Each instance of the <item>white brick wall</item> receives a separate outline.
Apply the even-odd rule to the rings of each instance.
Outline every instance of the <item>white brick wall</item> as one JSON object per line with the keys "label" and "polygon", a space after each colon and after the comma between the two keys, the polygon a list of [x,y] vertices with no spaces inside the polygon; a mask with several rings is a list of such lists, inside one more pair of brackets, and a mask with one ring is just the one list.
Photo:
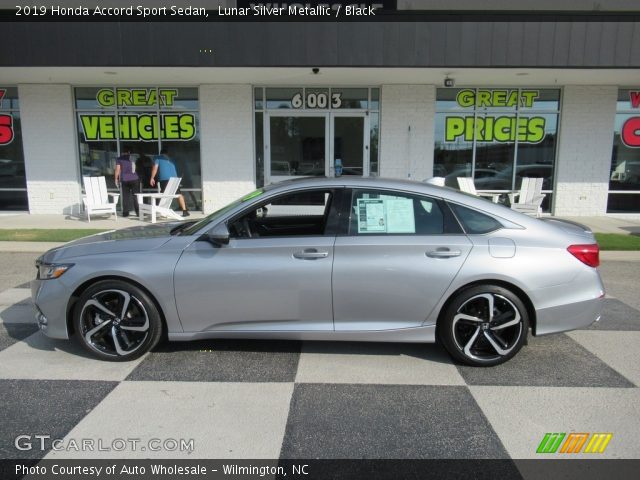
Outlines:
{"label": "white brick wall", "polygon": [[604,215],[606,212],[608,185],[613,138],[617,93],[618,89],[614,86],[565,86],[563,94],[563,103],[560,130],[560,140],[556,168],[555,214],[562,216],[583,216]]}
{"label": "white brick wall", "polygon": [[210,213],[236,199],[240,196],[255,189],[253,115],[253,102],[252,87],[248,85],[201,85],[200,89],[201,133],[201,160],[202,168],[204,213]]}
{"label": "white brick wall", "polygon": [[30,85],[19,85],[20,109],[27,184],[30,213],[47,214],[79,214],[80,193],[78,169],[77,147],[73,114],[72,91],[69,85]]}
{"label": "white brick wall", "polygon": [[433,170],[435,104],[436,87],[432,85],[383,85],[381,92],[381,104],[380,175],[385,177],[406,178],[421,180],[432,176]]}

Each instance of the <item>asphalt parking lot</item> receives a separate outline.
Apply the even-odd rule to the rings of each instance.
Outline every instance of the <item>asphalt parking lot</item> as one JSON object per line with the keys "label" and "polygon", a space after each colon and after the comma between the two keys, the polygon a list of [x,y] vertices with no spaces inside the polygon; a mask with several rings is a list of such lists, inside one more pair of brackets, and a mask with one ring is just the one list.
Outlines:
{"label": "asphalt parking lot", "polygon": [[[498,367],[483,370],[455,365],[440,346],[428,345],[251,341],[215,341],[164,344],[139,360],[126,363],[108,363],[90,359],[74,343],[50,340],[36,331],[27,283],[35,273],[33,253],[0,253],[0,458],[416,458],[536,458],[536,450],[546,432],[609,432],[614,435],[601,458],[640,458],[640,269],[640,262],[604,261],[601,269],[609,295],[602,321],[586,330],[532,339],[514,360]],[[111,447],[116,439],[141,439],[136,450],[132,449],[77,452],[74,448],[54,451],[49,446],[19,450],[14,445],[17,435],[43,435],[62,440],[61,445],[89,438]],[[145,449],[152,439],[193,439],[190,450]]]}

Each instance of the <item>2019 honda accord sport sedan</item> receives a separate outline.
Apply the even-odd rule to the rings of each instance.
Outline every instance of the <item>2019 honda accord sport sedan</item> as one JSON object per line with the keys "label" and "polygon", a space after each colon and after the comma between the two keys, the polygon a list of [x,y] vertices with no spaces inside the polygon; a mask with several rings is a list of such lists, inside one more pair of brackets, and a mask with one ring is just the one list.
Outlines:
{"label": "2019 honda accord sport sedan", "polygon": [[327,179],[308,178],[275,184],[253,192],[201,220],[130,228],[90,236],[48,251],[37,260],[38,274],[31,287],[40,329],[49,337],[67,339],[73,334],[84,347],[100,359],[120,361],[135,358],[154,347],[164,335],[170,340],[221,338],[251,338],[409,342],[441,342],[454,359],[471,365],[492,366],[510,359],[520,350],[528,334],[543,335],[587,326],[599,318],[605,292],[598,272],[599,250],[591,232],[582,226],[558,220],[530,218],[500,205],[447,188],[417,182],[369,178],[344,177]]}

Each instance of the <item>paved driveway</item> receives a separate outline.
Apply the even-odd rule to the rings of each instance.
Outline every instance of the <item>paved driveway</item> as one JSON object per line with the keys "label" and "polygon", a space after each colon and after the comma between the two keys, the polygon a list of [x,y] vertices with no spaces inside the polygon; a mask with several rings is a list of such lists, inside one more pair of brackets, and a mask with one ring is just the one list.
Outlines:
{"label": "paved driveway", "polygon": [[[202,342],[166,344],[139,360],[126,363],[108,363],[90,359],[74,343],[50,340],[35,330],[26,282],[35,272],[32,264],[35,254],[0,254],[0,426],[0,458],[59,458],[64,457],[155,458],[531,458],[546,432],[613,432],[613,437],[602,458],[640,458],[640,306],[637,293],[640,277],[640,263],[605,262],[602,269],[610,295],[602,322],[588,329],[555,336],[533,338],[514,360],[495,368],[481,369],[456,366],[438,345],[422,345],[215,340]],[[140,439],[137,449],[78,452],[33,449],[19,452],[14,445],[15,436],[42,434],[63,439],[62,446],[84,439],[101,440],[103,447],[112,447],[117,439]],[[152,438],[193,440],[192,450],[150,451],[148,441]]]}

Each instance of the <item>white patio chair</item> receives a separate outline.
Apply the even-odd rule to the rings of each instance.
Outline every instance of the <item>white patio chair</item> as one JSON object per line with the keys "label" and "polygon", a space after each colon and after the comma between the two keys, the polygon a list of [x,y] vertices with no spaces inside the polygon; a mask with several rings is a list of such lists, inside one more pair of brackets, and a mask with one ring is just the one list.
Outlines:
{"label": "white patio chair", "polygon": [[509,197],[512,209],[528,215],[532,215],[537,217],[541,217],[541,204],[546,195],[541,193],[543,182],[543,178],[535,178],[523,177],[520,190],[519,192],[511,193],[510,192]]}
{"label": "white patio chair", "polygon": [[[136,194],[139,210],[139,219],[143,222],[145,214],[151,216],[151,223],[156,223],[158,216],[180,220],[183,218],[171,209],[171,204],[174,199],[180,196],[176,193],[181,181],[181,177],[171,177],[168,182],[164,192],[149,194]],[[143,203],[143,198],[150,198],[150,204]]]}
{"label": "white patio chair", "polygon": [[[96,214],[102,215],[106,214],[111,215],[112,213],[117,221],[116,207],[120,194],[116,194],[107,192],[106,181],[104,176],[95,177],[83,176],[83,181],[85,192],[82,199],[85,207],[88,222],[90,222],[91,215]],[[113,200],[109,201],[110,196]]]}
{"label": "white patio chair", "polygon": [[478,193],[475,187],[474,181],[472,177],[457,177],[457,181],[459,186],[459,190],[466,193],[469,193],[476,196],[486,197],[491,199],[493,203],[498,203],[499,198],[501,194],[483,193]]}

